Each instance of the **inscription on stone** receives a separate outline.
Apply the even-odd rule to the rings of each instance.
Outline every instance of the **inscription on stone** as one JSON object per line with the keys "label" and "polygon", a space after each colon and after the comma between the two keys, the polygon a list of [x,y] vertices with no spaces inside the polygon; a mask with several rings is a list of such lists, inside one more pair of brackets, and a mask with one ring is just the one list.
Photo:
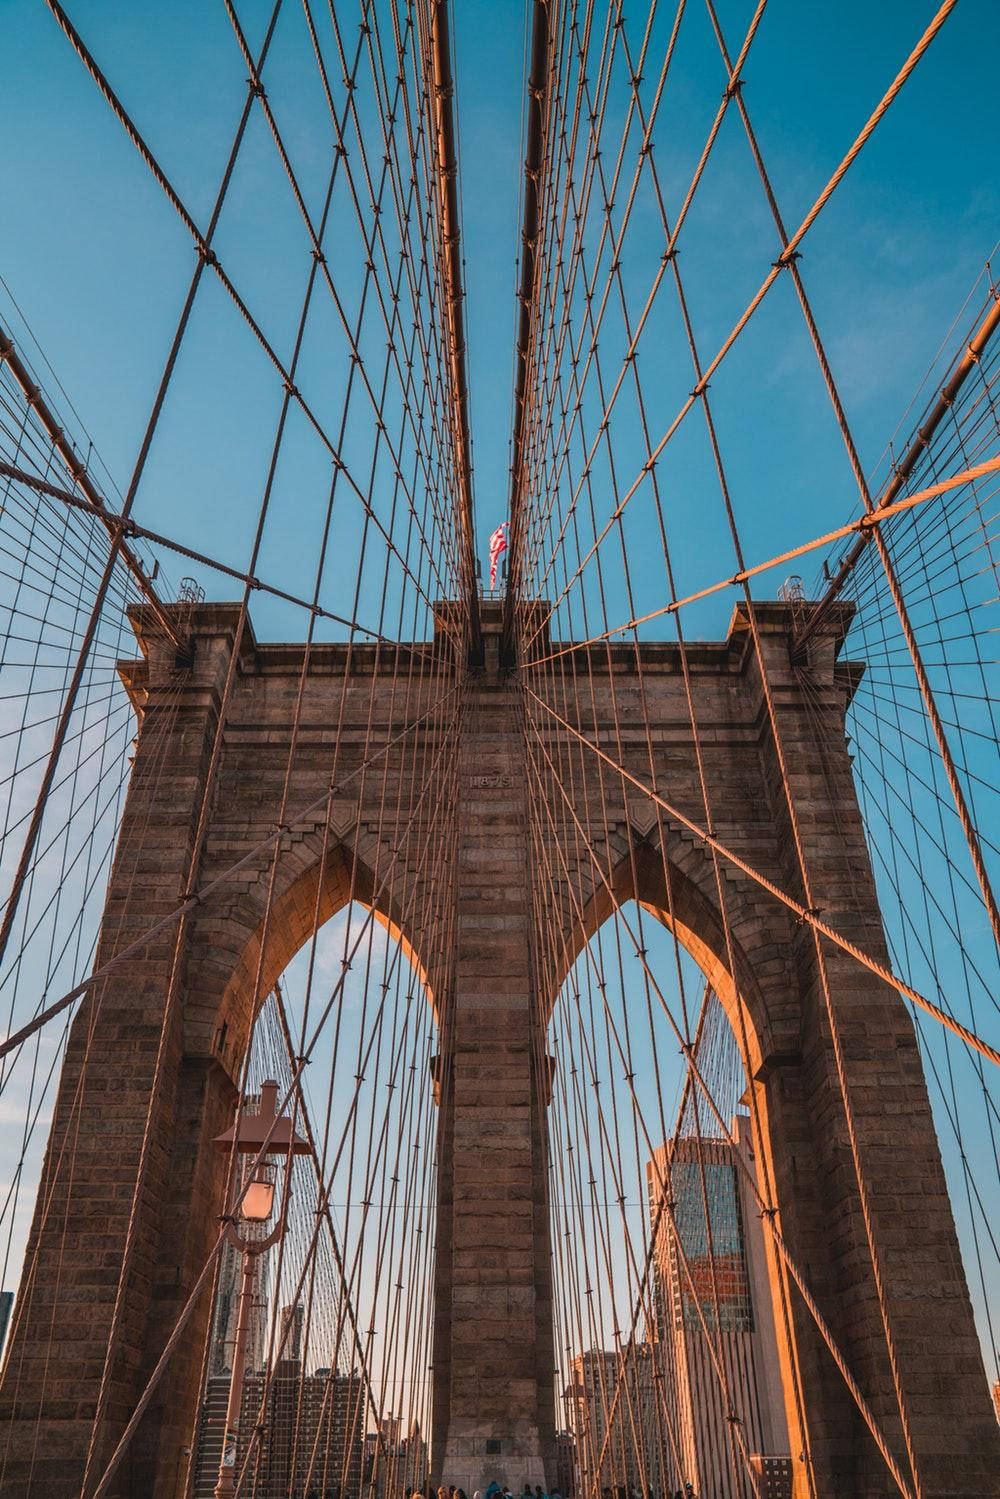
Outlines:
{"label": "inscription on stone", "polygon": [[505,774],[499,773],[495,774],[480,774],[471,776],[471,784],[473,789],[497,789],[508,788],[513,784],[512,777]]}

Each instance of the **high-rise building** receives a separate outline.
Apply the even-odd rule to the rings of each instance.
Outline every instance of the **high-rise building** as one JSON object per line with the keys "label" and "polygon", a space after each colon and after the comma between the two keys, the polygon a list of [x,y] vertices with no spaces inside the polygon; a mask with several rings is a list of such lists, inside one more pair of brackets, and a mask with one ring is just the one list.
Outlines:
{"label": "high-rise building", "polygon": [[575,1476],[576,1454],[576,1441],[572,1430],[558,1430],[556,1437],[556,1489],[563,1499],[572,1499],[576,1491]]}
{"label": "high-rise building", "polygon": [[2,1354],[14,1301],[14,1293],[8,1290],[2,1290],[0,1294],[0,1354]]}
{"label": "high-rise building", "polygon": [[280,1355],[283,1360],[299,1360],[302,1353],[302,1340],[304,1321],[304,1306],[300,1301],[292,1305],[287,1305],[282,1308],[279,1345]]}
{"label": "high-rise building", "polygon": [[426,1490],[429,1474],[429,1451],[418,1422],[412,1420],[407,1434],[402,1441],[398,1474],[399,1478],[399,1491],[404,1495],[412,1493],[414,1489]]}
{"label": "high-rise building", "polygon": [[368,1432],[365,1441],[364,1488],[370,1499],[404,1499],[416,1489],[425,1490],[428,1477],[428,1449],[416,1420],[411,1421],[408,1431],[403,1435],[403,1417],[389,1416],[382,1419],[377,1432]]}
{"label": "high-rise building", "polygon": [[657,1407],[654,1349],[647,1341],[626,1344],[621,1354],[605,1350],[589,1350],[573,1360],[564,1396],[567,1445],[573,1452],[573,1490],[579,1494],[607,1490],[615,1494],[662,1494],[664,1486],[664,1467]]}
{"label": "high-rise building", "polygon": [[[256,1370],[245,1377],[237,1445],[236,1472],[251,1475],[250,1491],[266,1494],[304,1493],[311,1482],[323,1498],[358,1499],[362,1491],[365,1416],[363,1383],[357,1370],[347,1375],[323,1367],[305,1375],[298,1359],[279,1360],[265,1398],[265,1373]],[[202,1409],[195,1459],[194,1499],[211,1499],[218,1471],[229,1384],[228,1375],[210,1377]]]}
{"label": "high-rise building", "polygon": [[607,1426],[607,1415],[615,1383],[618,1362],[614,1353],[593,1349],[574,1357],[570,1369],[570,1377],[563,1394],[566,1424],[574,1439],[577,1483],[580,1493],[592,1490],[598,1471],[602,1475],[597,1487],[603,1487],[604,1478],[611,1470],[613,1458],[609,1455],[601,1458]]}
{"label": "high-rise building", "polygon": [[[687,1136],[659,1148],[647,1165],[650,1214],[656,1229],[655,1362],[663,1367],[669,1426],[668,1488],[692,1482],[696,1492],[724,1499],[745,1499],[753,1493],[732,1417],[737,1417],[753,1469],[767,1482],[766,1492],[778,1499],[791,1492],[791,1462],[767,1253],[755,1199],[737,1155],[753,1170],[753,1154],[749,1118],[741,1113],[734,1118],[732,1139]],[[675,1232],[660,1202],[668,1192]]]}
{"label": "high-rise building", "polygon": [[[220,1253],[219,1269],[208,1370],[210,1376],[228,1374],[231,1369],[238,1314],[243,1265],[243,1252],[226,1239]],[[248,1323],[246,1362],[247,1368],[257,1368],[262,1364],[267,1338],[267,1298],[261,1278],[264,1267],[258,1263]]]}

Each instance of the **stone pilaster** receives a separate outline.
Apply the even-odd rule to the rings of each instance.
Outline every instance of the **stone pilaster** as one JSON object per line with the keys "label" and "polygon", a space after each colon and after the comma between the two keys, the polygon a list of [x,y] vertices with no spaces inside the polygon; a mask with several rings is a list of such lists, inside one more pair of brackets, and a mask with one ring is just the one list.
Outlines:
{"label": "stone pilaster", "polygon": [[519,1492],[525,1483],[554,1481],[553,1349],[544,1090],[535,1079],[536,1059],[545,1055],[535,1028],[525,816],[524,745],[514,712],[513,690],[495,669],[498,617],[485,620],[486,671],[473,686],[461,749],[454,1007],[450,1057],[443,1104],[448,1111],[449,1149],[439,1215],[442,1249],[438,1262],[438,1300],[446,1305],[448,1336],[435,1347],[435,1448],[431,1457],[434,1479],[475,1492],[496,1479]]}

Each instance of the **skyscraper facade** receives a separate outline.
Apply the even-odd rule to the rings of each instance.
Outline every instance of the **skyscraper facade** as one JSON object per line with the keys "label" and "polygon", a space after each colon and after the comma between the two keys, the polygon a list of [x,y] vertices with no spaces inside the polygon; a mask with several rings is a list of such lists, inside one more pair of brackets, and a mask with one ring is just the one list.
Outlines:
{"label": "skyscraper facade", "polygon": [[719,1499],[742,1499],[754,1493],[746,1467],[767,1478],[768,1494],[790,1493],[789,1443],[766,1247],[761,1220],[747,1175],[755,1170],[749,1117],[736,1114],[730,1138],[688,1135],[657,1149],[647,1165],[649,1209],[656,1236],[653,1340],[662,1374],[671,1449],[670,1462],[679,1468],[678,1482],[692,1482],[697,1493],[717,1495]]}
{"label": "skyscraper facade", "polygon": [[[248,1372],[244,1384],[237,1448],[236,1474],[247,1473],[247,1492],[271,1495],[304,1494],[311,1483],[324,1499],[359,1499],[363,1489],[365,1398],[361,1376],[357,1371],[347,1374],[324,1368],[305,1374],[299,1358],[279,1360],[268,1387],[264,1371]],[[215,1375],[208,1380],[200,1419],[193,1488],[194,1499],[210,1499],[217,1477],[229,1383],[228,1375]]]}
{"label": "skyscraper facade", "polygon": [[667,1480],[657,1415],[656,1369],[652,1344],[636,1341],[623,1346],[621,1353],[594,1349],[575,1357],[570,1367],[570,1378],[564,1392],[565,1440],[561,1449],[573,1459],[573,1490],[579,1495],[610,1491],[611,1495],[658,1496],[665,1492]]}

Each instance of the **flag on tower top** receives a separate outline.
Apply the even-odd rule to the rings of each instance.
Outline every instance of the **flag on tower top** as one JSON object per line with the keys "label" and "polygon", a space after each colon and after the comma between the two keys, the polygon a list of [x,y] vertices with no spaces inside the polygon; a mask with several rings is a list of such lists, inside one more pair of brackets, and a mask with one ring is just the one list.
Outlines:
{"label": "flag on tower top", "polygon": [[507,550],[507,544],[506,531],[509,523],[503,520],[492,534],[489,541],[490,589],[492,590],[495,586],[498,563],[501,554]]}

